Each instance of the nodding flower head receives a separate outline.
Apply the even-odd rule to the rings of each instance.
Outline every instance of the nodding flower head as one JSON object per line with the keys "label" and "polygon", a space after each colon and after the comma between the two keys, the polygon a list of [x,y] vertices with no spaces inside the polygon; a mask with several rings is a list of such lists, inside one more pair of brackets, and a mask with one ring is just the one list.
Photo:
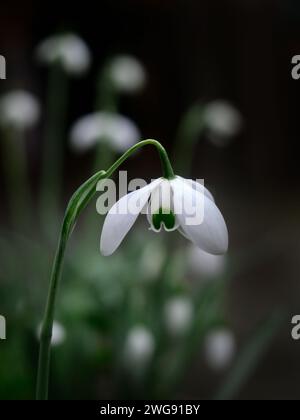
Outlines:
{"label": "nodding flower head", "polygon": [[129,93],[134,93],[141,90],[144,86],[146,82],[146,73],[142,65],[136,58],[125,55],[115,57],[110,63],[109,68],[109,73],[110,79],[116,89],[122,92]]}
{"label": "nodding flower head", "polygon": [[89,69],[91,62],[91,54],[89,49],[85,42],[78,36],[68,32],[67,34],[55,35],[46,39],[39,44],[36,52],[37,58],[41,63],[48,64],[53,64],[56,62],[60,63],[65,72],[72,75],[80,75],[84,73]]}
{"label": "nodding flower head", "polygon": [[74,149],[78,151],[84,151],[92,147],[99,142],[104,141],[113,149],[117,152],[123,152],[138,141],[140,134],[138,129],[134,123],[130,119],[118,114],[105,112],[97,112],[80,118],[74,125],[70,133],[71,144]]}
{"label": "nodding flower head", "polygon": [[228,247],[228,234],[226,225],[222,215],[217,207],[211,194],[202,184],[176,176],[172,179],[159,178],[149,184],[122,197],[109,211],[104,222],[100,244],[100,248],[103,255],[107,256],[114,253],[136,221],[140,213],[146,213],[151,230],[158,233],[163,229],[168,232],[177,230],[184,236],[200,248],[212,254],[222,254],[226,252]]}
{"label": "nodding flower head", "polygon": [[205,121],[206,126],[209,132],[209,136],[211,141],[216,145],[222,146],[228,142],[233,136],[237,135],[240,130],[242,126],[243,120],[240,112],[229,103],[223,100],[215,100],[206,106],[204,115]]}
{"label": "nodding flower head", "polygon": [[5,128],[12,128],[22,130],[29,128],[35,124],[38,120],[40,115],[40,106],[38,100],[30,93],[26,91],[21,90],[17,90],[4,94],[0,99],[0,125]]}

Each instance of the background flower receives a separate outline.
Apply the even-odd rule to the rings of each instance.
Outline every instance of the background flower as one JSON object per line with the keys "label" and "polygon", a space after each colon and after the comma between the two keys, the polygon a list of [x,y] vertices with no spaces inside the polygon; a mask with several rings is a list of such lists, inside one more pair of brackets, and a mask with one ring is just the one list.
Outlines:
{"label": "background flower", "polygon": [[84,151],[92,147],[99,142],[106,142],[110,147],[118,152],[123,152],[139,140],[141,136],[138,129],[133,121],[121,115],[105,112],[97,112],[81,118],[72,126],[70,137],[72,146],[75,150]]}
{"label": "background flower", "polygon": [[20,90],[12,91],[5,94],[0,97],[0,123],[2,127],[10,128],[14,128],[22,130],[29,128],[36,124],[40,116],[40,106],[38,101],[35,96],[30,93],[26,91]]}
{"label": "background flower", "polygon": [[205,340],[205,354],[206,360],[210,367],[216,370],[224,369],[224,368],[228,367],[234,356],[236,347],[235,344],[235,340],[232,332],[226,329],[221,329],[210,333]]}
{"label": "background flower", "polygon": [[131,56],[123,55],[114,58],[111,62],[109,68],[109,72],[111,80],[116,89],[122,92],[129,93],[133,93],[141,90],[145,86],[146,80],[146,73],[144,68],[142,64],[135,58]]}
{"label": "background flower", "polygon": [[72,33],[68,33],[50,37],[40,43],[36,52],[38,60],[42,63],[48,64],[52,64],[59,62],[67,74],[76,75],[80,75],[84,73],[89,69],[91,62],[91,55],[88,47],[84,41],[78,36]]}

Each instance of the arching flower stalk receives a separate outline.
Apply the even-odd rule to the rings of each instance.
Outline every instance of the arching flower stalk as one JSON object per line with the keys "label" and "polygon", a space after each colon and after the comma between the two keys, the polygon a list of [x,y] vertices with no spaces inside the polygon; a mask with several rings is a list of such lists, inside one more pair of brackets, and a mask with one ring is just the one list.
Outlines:
{"label": "arching flower stalk", "polygon": [[[157,150],[161,159],[163,176],[149,185],[133,192],[124,197],[111,209],[106,217],[101,238],[101,250],[104,255],[110,255],[116,250],[132,226],[143,209],[148,209],[148,216],[151,228],[158,233],[163,228],[168,231],[177,229],[185,236],[200,247],[210,252],[217,253],[227,252],[228,236],[226,225],[220,212],[217,208],[210,193],[201,185],[175,176],[168,155],[160,143],[154,140],[144,140],[134,145],[128,150],[106,171],[99,171],[87,181],[75,192],[68,205],[63,222],[52,272],[47,303],[41,331],[41,338],[38,373],[37,394],[37,399],[47,399],[50,362],[50,349],[57,291],[61,275],[66,247],[70,236],[75,226],[77,219],[96,193],[96,187],[99,181],[109,178],[130,155],[138,149],[147,145],[153,145]],[[196,211],[201,204],[200,214]]]}

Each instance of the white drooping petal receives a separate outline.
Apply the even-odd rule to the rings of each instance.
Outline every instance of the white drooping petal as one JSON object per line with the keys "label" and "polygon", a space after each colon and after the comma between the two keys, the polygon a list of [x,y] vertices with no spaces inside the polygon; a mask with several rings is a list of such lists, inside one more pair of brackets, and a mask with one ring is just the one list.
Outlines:
{"label": "white drooping petal", "polygon": [[26,91],[21,90],[17,90],[4,94],[0,99],[0,122],[1,126],[6,127],[10,127],[18,129],[24,129],[28,128],[32,126],[38,121],[40,114],[40,106],[38,100],[30,93]]}
{"label": "white drooping petal", "polygon": [[231,331],[225,329],[221,329],[212,332],[205,337],[204,348],[206,360],[210,367],[216,370],[224,369],[229,365],[232,360],[235,353],[236,346],[234,337]]}
{"label": "white drooping petal", "polygon": [[53,36],[41,42],[37,49],[37,57],[40,62],[48,64],[52,64],[57,61],[59,62],[67,73],[74,75],[80,75],[84,73],[89,69],[91,61],[91,56],[89,48],[83,40],[78,36],[71,33]]}
{"label": "white drooping petal", "polygon": [[188,268],[191,273],[196,276],[200,276],[209,279],[220,275],[224,272],[226,263],[226,257],[223,255],[213,255],[204,251],[195,245],[191,244],[188,250],[187,259]]}
{"label": "white drooping petal", "polygon": [[123,197],[111,208],[106,217],[104,223],[101,236],[100,247],[101,252],[104,256],[108,256],[114,253],[121,243],[135,222],[137,218],[147,203],[151,193],[156,188],[157,188],[162,181],[161,179],[157,179],[150,184],[138,190],[134,191]]}
{"label": "white drooping petal", "polygon": [[110,69],[110,76],[111,80],[116,88],[121,91],[128,93],[133,93],[140,90],[144,87],[146,80],[146,74],[144,69],[142,65],[136,58],[129,56],[117,56],[111,61],[109,71]]}
{"label": "white drooping petal", "polygon": [[138,141],[140,137],[140,133],[134,122],[128,118],[118,114],[103,112],[96,112],[80,118],[73,126],[71,130],[70,137],[71,143],[75,150],[82,151],[86,150],[94,146],[99,141],[106,141],[109,146],[117,152],[123,152],[126,150]]}
{"label": "white drooping petal", "polygon": [[202,184],[191,179],[187,179],[180,176],[178,176],[176,177],[186,182],[191,186],[198,191],[203,192],[204,190],[204,193],[208,199],[209,198],[211,201],[215,202],[214,198],[210,191]]}
{"label": "white drooping petal", "polygon": [[208,104],[205,109],[205,114],[204,116],[206,125],[209,130],[211,135],[210,138],[213,143],[217,145],[222,145],[225,140],[236,135],[241,128],[242,124],[242,117],[239,111],[233,107],[230,103],[222,100],[217,100]]}
{"label": "white drooping petal", "polygon": [[171,181],[174,194],[174,206],[176,217],[185,235],[197,246],[207,252],[216,255],[223,254],[227,251],[228,245],[228,231],[223,216],[213,201],[207,198],[204,192],[197,191],[186,183],[178,178]]}

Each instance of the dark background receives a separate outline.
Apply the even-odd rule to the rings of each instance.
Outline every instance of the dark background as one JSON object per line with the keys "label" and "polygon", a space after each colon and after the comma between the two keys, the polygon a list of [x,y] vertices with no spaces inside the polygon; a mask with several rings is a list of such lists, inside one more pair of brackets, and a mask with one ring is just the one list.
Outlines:
{"label": "dark background", "polygon": [[[292,316],[300,312],[299,261],[300,243],[299,136],[298,127],[300,92],[300,83],[291,78],[291,57],[300,53],[300,2],[295,0],[176,0],[137,0],[107,1],[101,0],[96,2],[5,2],[1,4],[0,21],[0,53],[7,58],[7,81],[0,81],[1,92],[13,87],[28,87],[41,98],[45,97],[46,71],[38,68],[33,59],[34,48],[40,40],[60,29],[71,29],[80,34],[91,47],[94,59],[93,69],[86,78],[76,81],[73,87],[69,122],[91,111],[94,98],[95,78],[98,69],[111,54],[124,52],[135,55],[144,63],[149,75],[148,87],[136,98],[126,97],[121,104],[121,111],[136,120],[145,138],[150,137],[160,140],[171,149],[180,117],[192,103],[200,99],[206,101],[218,98],[229,100],[243,113],[245,124],[242,133],[226,148],[217,149],[205,141],[200,141],[195,155],[193,175],[207,180],[218,188],[218,194],[230,231],[231,253],[243,253],[247,247],[256,257],[255,262],[240,272],[233,281],[228,298],[228,311],[241,340],[262,317],[279,308],[284,308],[288,315],[281,333],[249,382],[240,394],[240,398],[299,398],[300,372],[300,344],[290,338]],[[68,193],[88,175],[89,156],[80,158],[72,156],[66,144],[67,161],[66,174]],[[201,395],[209,394],[210,383],[197,385],[203,368],[199,365],[197,373],[193,370],[187,383],[183,385],[182,396],[197,398],[201,389]],[[36,184],[39,172],[39,131],[33,133],[30,145],[32,184]],[[131,172],[133,176],[140,173],[141,168],[151,176],[158,167],[155,155],[150,153],[135,162]],[[2,209],[5,224],[5,199]]]}

